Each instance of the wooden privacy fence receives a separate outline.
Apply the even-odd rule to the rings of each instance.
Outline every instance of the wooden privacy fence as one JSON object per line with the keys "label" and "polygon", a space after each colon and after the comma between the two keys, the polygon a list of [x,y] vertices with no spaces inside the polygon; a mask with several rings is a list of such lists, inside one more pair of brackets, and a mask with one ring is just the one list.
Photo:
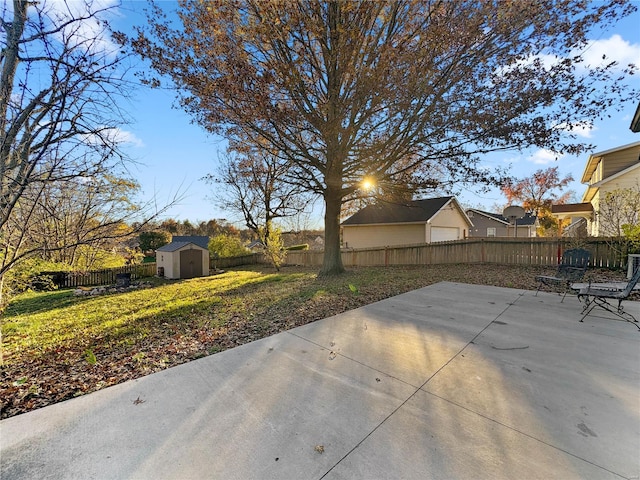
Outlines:
{"label": "wooden privacy fence", "polygon": [[[487,263],[522,265],[556,266],[563,251],[572,248],[585,248],[591,252],[590,266],[617,269],[627,267],[627,252],[623,244],[614,239],[592,238],[582,240],[578,246],[572,239],[558,238],[538,238],[518,239],[501,238],[489,239],[483,238],[415,245],[361,249],[348,249],[341,252],[343,264],[349,266],[427,265],[434,264]],[[131,280],[157,275],[156,263],[145,264],[90,271],[85,273],[67,272],[46,272],[60,288],[116,284],[117,274],[131,273]],[[256,253],[237,257],[211,259],[210,268],[229,268],[237,266],[267,263],[262,253]],[[285,265],[322,266],[324,251],[287,251]]]}
{"label": "wooden privacy fence", "polygon": [[155,276],[156,272],[156,263],[151,262],[138,265],[127,266],[84,272],[57,272],[49,274],[57,285],[62,288],[70,288],[84,286],[111,285],[116,283],[117,274],[127,273],[131,274],[131,280],[136,280],[140,278]]}
{"label": "wooden privacy fence", "polygon": [[[615,240],[598,238],[582,240],[579,246],[572,239],[556,238],[543,238],[513,239],[505,238],[487,239],[483,238],[415,245],[344,250],[341,252],[343,264],[349,266],[427,265],[431,264],[490,263],[521,265],[556,266],[564,250],[579,247],[588,249],[592,255],[590,263],[591,267],[622,268],[627,264],[627,253],[623,246]],[[323,252],[311,251],[292,251],[287,254],[286,265],[322,266]]]}
{"label": "wooden privacy fence", "polygon": [[253,254],[234,257],[220,258],[215,259],[210,257],[210,269],[218,268],[217,269],[227,268],[244,265],[251,265],[255,264],[264,263],[263,259],[263,255],[259,253],[255,253]]}

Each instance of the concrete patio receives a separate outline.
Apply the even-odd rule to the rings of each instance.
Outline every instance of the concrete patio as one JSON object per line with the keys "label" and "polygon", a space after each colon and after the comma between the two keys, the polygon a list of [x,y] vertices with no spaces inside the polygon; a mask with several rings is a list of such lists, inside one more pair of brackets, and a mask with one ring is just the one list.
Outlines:
{"label": "concrete patio", "polygon": [[[640,477],[640,333],[633,325],[596,314],[579,323],[581,307],[576,298],[568,296],[562,304],[557,294],[443,282],[380,302],[136,380],[0,422],[0,478],[5,479],[474,479],[615,479]],[[628,302],[627,310],[640,317],[640,302]]]}

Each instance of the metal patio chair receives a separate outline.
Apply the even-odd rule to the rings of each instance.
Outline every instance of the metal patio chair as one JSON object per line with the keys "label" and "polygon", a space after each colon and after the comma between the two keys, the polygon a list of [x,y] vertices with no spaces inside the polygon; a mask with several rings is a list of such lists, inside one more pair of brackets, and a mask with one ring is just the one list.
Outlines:
{"label": "metal patio chair", "polygon": [[623,309],[622,302],[628,298],[640,279],[640,266],[635,271],[627,285],[622,291],[614,287],[608,288],[605,286],[600,286],[593,288],[589,285],[578,292],[578,299],[585,302],[580,321],[582,323],[584,319],[595,307],[599,307],[636,326],[640,332],[637,318]]}
{"label": "metal patio chair", "polygon": [[563,290],[562,302],[571,288],[571,284],[582,279],[587,269],[591,254],[587,249],[568,249],[564,253],[555,275],[549,276],[536,276],[535,279],[539,284],[535,294],[536,296],[543,285]]}

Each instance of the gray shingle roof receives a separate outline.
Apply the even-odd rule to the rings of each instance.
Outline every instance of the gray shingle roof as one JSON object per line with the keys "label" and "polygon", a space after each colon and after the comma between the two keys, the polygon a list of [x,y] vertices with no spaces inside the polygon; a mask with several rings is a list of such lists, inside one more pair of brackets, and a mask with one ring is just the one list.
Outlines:
{"label": "gray shingle roof", "polygon": [[202,248],[208,249],[209,236],[173,236],[171,243],[165,245],[157,249],[156,251],[163,252],[173,252],[178,250],[190,244],[193,244]]}
{"label": "gray shingle roof", "polygon": [[188,242],[193,243],[205,249],[208,249],[209,237],[207,236],[172,236],[172,242]]}
{"label": "gray shingle roof", "polygon": [[455,197],[450,196],[411,201],[404,203],[382,203],[368,206],[359,211],[344,221],[341,225],[354,225],[425,222],[431,218],[445,205]]}
{"label": "gray shingle roof", "polygon": [[195,244],[192,242],[172,242],[170,243],[165,245],[157,249],[156,252],[172,252],[176,251],[185,246],[192,244]]}

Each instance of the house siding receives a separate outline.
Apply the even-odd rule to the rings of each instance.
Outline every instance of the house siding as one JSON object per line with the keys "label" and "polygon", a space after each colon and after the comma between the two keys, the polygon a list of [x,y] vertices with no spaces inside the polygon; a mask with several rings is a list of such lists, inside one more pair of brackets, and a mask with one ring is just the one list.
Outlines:
{"label": "house siding", "polygon": [[346,248],[367,248],[384,246],[408,245],[412,244],[425,243],[425,224],[372,225],[343,225],[343,246]]}
{"label": "house siding", "polygon": [[[606,182],[608,178],[615,175],[640,162],[640,144],[634,144],[632,146],[598,156],[592,156],[589,160],[583,176],[582,183],[586,184],[587,188],[582,198],[582,202],[592,202],[598,188],[597,182]],[[590,177],[586,177],[590,171],[591,173]],[[629,187],[620,187],[624,189]],[[635,172],[636,178],[638,174]]]}
{"label": "house siding", "polygon": [[[591,155],[587,161],[581,180],[587,187],[582,197],[581,203],[591,203],[593,210],[593,214],[585,214],[584,210],[579,204],[575,211],[576,215],[571,217],[573,222],[582,217],[586,220],[587,234],[591,236],[603,235],[598,214],[602,200],[608,192],[619,189],[638,188],[640,182],[640,142],[634,143]],[[572,213],[571,209],[553,213],[557,218],[567,218],[567,213]]]}
{"label": "house siding", "polygon": [[621,151],[612,153],[606,156],[606,162],[601,161],[602,169],[602,179],[605,179],[625,169],[639,161],[640,146],[627,149]]}
{"label": "house siding", "polygon": [[[482,213],[478,211],[467,211],[468,216],[470,213],[473,215],[471,219],[473,223],[473,227],[469,231],[468,237],[479,238],[506,237],[515,237],[524,238],[536,236],[536,225],[531,223],[533,217],[529,217],[525,220],[518,220],[517,230],[517,234],[514,235],[514,227]],[[489,236],[487,231],[490,227],[495,229],[495,235]],[[520,222],[525,223],[523,226]]]}
{"label": "house siding", "polygon": [[469,234],[470,237],[487,237],[487,228],[496,228],[496,237],[503,237],[507,236],[507,227],[502,223],[498,221],[484,216],[479,214],[474,214],[473,218],[471,219],[474,225]]}

